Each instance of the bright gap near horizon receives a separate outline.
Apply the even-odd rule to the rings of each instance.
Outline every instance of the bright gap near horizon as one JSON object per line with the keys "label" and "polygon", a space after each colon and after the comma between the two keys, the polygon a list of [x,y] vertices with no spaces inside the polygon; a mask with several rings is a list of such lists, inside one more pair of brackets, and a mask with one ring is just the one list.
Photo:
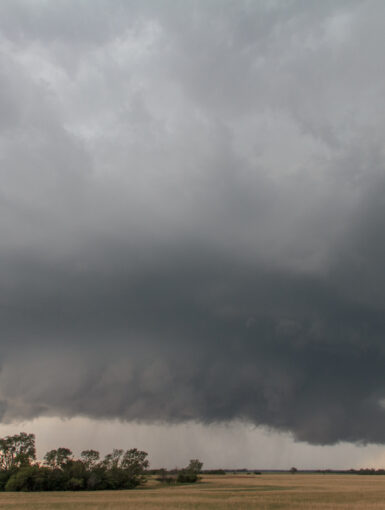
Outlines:
{"label": "bright gap near horizon", "polygon": [[279,433],[242,422],[206,425],[191,422],[183,424],[158,424],[126,423],[115,420],[93,420],[81,417],[64,419],[46,417],[15,424],[0,424],[0,436],[12,435],[21,431],[27,431],[36,435],[37,457],[41,460],[47,451],[63,446],[71,449],[77,457],[83,449],[98,449],[103,456],[116,448],[128,449],[133,447],[149,452],[150,469],[164,468],[169,469],[185,467],[191,458],[199,458],[204,464],[204,469],[258,469],[287,470],[294,466],[298,469],[336,469],[383,468],[385,461],[385,448],[379,445],[354,445],[349,442],[331,446],[318,446],[297,442],[288,434]]}

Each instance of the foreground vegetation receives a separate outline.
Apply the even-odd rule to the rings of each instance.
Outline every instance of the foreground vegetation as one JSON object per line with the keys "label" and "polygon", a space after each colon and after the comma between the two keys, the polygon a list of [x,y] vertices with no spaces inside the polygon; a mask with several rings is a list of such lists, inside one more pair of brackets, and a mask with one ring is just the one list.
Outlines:
{"label": "foreground vegetation", "polygon": [[[15,492],[13,491],[28,492],[55,491],[109,490],[132,489],[146,482],[149,473],[147,469],[149,465],[146,452],[134,448],[129,450],[115,449],[101,460],[98,450],[86,450],[82,451],[80,458],[76,459],[69,448],[61,447],[47,452],[42,463],[36,460],[35,436],[31,434],[21,433],[0,439],[0,491]],[[158,470],[158,478],[161,482],[170,484],[185,483],[195,483],[203,464],[197,459],[193,459],[186,468],[169,472],[165,470]]]}
{"label": "foreground vegetation", "polygon": [[129,491],[24,493],[2,493],[0,501],[0,509],[21,510],[27,508],[31,510],[82,510],[86,508],[94,510],[245,510],[253,509],[262,510],[379,510],[385,508],[385,477],[365,477],[353,475],[268,474],[256,475],[233,475],[227,474],[223,476],[203,475],[199,484],[169,486],[151,478],[145,486]]}

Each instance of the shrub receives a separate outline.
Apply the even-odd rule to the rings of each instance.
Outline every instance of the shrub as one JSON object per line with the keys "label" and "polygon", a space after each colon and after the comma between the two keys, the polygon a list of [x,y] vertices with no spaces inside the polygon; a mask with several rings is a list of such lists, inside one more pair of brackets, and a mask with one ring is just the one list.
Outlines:
{"label": "shrub", "polygon": [[194,483],[198,480],[198,476],[197,473],[190,471],[186,470],[182,470],[178,473],[177,478],[177,482],[182,483]]}

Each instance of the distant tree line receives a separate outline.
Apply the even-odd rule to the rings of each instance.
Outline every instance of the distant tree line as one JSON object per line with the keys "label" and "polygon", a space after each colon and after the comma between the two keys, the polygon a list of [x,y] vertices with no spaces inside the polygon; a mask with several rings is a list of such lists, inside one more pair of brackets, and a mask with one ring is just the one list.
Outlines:
{"label": "distant tree line", "polygon": [[216,475],[226,475],[226,471],[223,469],[207,469],[202,471],[203,474]]}
{"label": "distant tree line", "polygon": [[290,471],[292,473],[300,472],[302,474],[330,474],[339,475],[337,474],[346,475],[350,474],[357,475],[385,475],[385,469],[379,468],[381,469],[367,468],[354,469],[340,470],[331,469],[313,470],[307,469],[299,471],[292,471],[297,468],[291,468]]}
{"label": "distant tree line", "polygon": [[383,469],[382,469],[362,468],[358,470],[354,469],[352,469],[349,471],[351,474],[368,475],[385,475],[385,470]]}
{"label": "distant tree line", "polygon": [[[148,454],[135,448],[127,450],[115,449],[101,460],[98,450],[82,450],[80,458],[75,458],[71,450],[63,447],[49,451],[45,454],[43,462],[38,462],[36,458],[35,435],[22,433],[0,439],[0,491],[63,491],[132,489],[144,483],[149,472]],[[193,459],[187,468],[178,471],[175,478],[177,483],[192,483],[198,480],[198,474],[201,470],[202,464],[199,460]]]}
{"label": "distant tree line", "polygon": [[155,478],[160,482],[165,484],[190,483],[194,483],[199,480],[199,475],[202,471],[203,464],[197,459],[192,459],[187,467],[182,469],[174,469],[168,470],[164,468],[152,470],[149,472],[157,477]]}
{"label": "distant tree line", "polygon": [[338,470],[330,470],[332,469],[320,470],[316,471],[317,473],[332,474],[345,474],[366,475],[385,475],[385,469],[363,468],[359,468],[361,469]]}

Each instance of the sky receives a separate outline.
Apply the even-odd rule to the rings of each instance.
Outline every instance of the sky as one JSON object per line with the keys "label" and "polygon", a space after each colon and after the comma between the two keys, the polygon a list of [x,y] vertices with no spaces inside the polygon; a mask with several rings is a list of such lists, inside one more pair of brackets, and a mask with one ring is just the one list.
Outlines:
{"label": "sky", "polygon": [[35,431],[40,450],[66,442],[71,449],[129,447],[148,449],[153,467],[183,465],[198,455],[207,467],[348,467],[385,466],[385,274],[383,270],[385,206],[385,74],[383,62],[385,4],[380,0],[252,0],[1,0],[0,13],[0,434]]}

